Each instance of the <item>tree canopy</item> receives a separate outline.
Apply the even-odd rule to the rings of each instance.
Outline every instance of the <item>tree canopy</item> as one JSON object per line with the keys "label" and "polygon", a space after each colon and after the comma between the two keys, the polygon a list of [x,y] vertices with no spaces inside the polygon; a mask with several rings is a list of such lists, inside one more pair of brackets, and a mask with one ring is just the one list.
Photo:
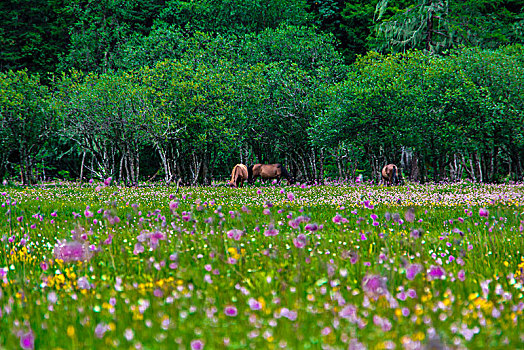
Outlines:
{"label": "tree canopy", "polygon": [[414,181],[470,179],[476,181],[499,181],[523,178],[523,49],[524,17],[522,1],[452,0],[410,0],[222,1],[214,0],[180,1],[106,0],[97,2],[78,0],[66,3],[57,0],[9,1],[0,3],[2,51],[0,55],[0,178],[19,178],[24,184],[51,177],[76,178],[111,176],[128,185],[147,179],[162,179],[169,182],[180,176],[189,184],[206,183],[227,176],[235,163],[283,162],[300,181],[320,181],[327,177],[352,178],[360,174],[376,180],[381,166],[388,161],[400,164],[406,177]]}

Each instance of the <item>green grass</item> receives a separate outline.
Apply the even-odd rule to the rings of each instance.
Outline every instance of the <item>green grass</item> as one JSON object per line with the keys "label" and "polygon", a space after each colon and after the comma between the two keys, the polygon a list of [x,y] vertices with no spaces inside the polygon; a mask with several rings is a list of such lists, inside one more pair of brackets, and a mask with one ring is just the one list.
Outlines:
{"label": "green grass", "polygon": [[[239,190],[222,187],[184,188],[177,196],[172,188],[150,186],[133,189],[110,187],[78,187],[71,184],[30,188],[0,187],[0,311],[0,348],[20,348],[22,344],[40,349],[101,348],[189,348],[201,341],[206,348],[345,348],[360,341],[369,348],[410,347],[439,344],[458,348],[499,347],[518,348],[522,343],[523,278],[523,186],[464,184],[447,185],[413,185],[392,188],[363,186],[273,187],[247,187]],[[57,242],[83,242],[85,261],[63,261],[57,258]],[[307,243],[302,249],[294,245],[298,235]],[[421,272],[409,277],[407,271],[419,265]],[[289,223],[301,216],[303,220],[294,229]],[[479,208],[488,209],[488,217],[480,216]],[[234,229],[243,231],[240,237],[232,238]],[[442,278],[436,278],[437,270],[444,271]],[[274,227],[278,234],[266,236]]]}

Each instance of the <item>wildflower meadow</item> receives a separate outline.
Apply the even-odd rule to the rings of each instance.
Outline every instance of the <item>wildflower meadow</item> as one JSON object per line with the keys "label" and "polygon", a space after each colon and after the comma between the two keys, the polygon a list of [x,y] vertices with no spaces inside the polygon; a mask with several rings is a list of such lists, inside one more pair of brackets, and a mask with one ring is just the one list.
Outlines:
{"label": "wildflower meadow", "polygon": [[28,187],[0,186],[0,349],[82,349],[86,348],[163,349],[433,349],[522,348],[524,343],[523,300],[524,240],[524,185],[490,185],[467,182],[390,187],[361,184],[346,184],[278,186],[268,184],[235,189],[219,186],[184,188],[178,193],[171,187],[141,184],[136,189],[95,182],[89,184],[59,183]]}

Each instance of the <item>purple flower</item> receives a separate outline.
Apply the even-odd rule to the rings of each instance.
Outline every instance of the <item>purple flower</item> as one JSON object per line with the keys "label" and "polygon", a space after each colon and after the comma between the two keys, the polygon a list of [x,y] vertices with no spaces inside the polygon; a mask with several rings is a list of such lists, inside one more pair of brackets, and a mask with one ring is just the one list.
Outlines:
{"label": "purple flower", "polygon": [[112,180],[112,177],[108,177],[108,178],[104,180],[104,184],[105,186],[109,186]]}
{"label": "purple flower", "polygon": [[255,299],[254,298],[250,298],[248,301],[249,306],[251,309],[252,310],[260,310],[262,307],[261,303]]}
{"label": "purple flower", "polygon": [[87,218],[93,217],[94,213],[89,210],[90,208],[91,207],[87,206],[84,212],[84,216]]}
{"label": "purple flower", "polygon": [[324,336],[326,336],[330,334],[332,330],[330,327],[326,327],[321,330],[321,334]]}
{"label": "purple flower", "polygon": [[55,292],[53,291],[51,291],[47,296],[48,301],[52,304],[55,304],[57,302],[58,298]]}
{"label": "purple flower", "polygon": [[294,240],[293,238],[293,243],[295,246],[295,247],[300,249],[304,248],[307,244],[307,237],[303,234],[299,234]]}
{"label": "purple flower", "polygon": [[479,215],[482,217],[488,217],[489,213],[489,211],[488,210],[484,208],[480,208],[479,211]]}
{"label": "purple flower", "polygon": [[293,201],[295,198],[294,194],[292,192],[288,192],[287,195],[287,197],[289,201]]}
{"label": "purple flower", "polygon": [[144,252],[144,246],[140,243],[136,243],[134,247],[133,254],[136,255],[140,254],[140,253]]}
{"label": "purple flower", "polygon": [[284,307],[285,308],[280,309],[280,311],[277,315],[277,317],[284,317],[292,321],[296,320],[297,316],[298,316],[297,312]]}
{"label": "purple flower", "polygon": [[305,230],[313,232],[316,232],[319,228],[318,224],[314,223],[308,223],[304,228]]}
{"label": "purple flower", "polygon": [[353,264],[357,263],[359,259],[359,256],[357,252],[356,251],[352,251],[349,253],[350,259],[350,263]]}
{"label": "purple flower", "polygon": [[353,322],[353,323],[357,321],[357,308],[353,305],[351,304],[347,304],[343,309],[339,311],[339,316],[343,318],[347,319],[351,322]]}
{"label": "purple flower", "polygon": [[77,285],[79,289],[87,289],[85,290],[91,289],[91,286],[89,282],[85,276],[81,276],[83,277],[78,278],[77,283]]}
{"label": "purple flower", "polygon": [[108,245],[110,245],[112,242],[113,235],[110,232],[107,239],[103,241],[103,244]]}
{"label": "purple flower", "polygon": [[406,269],[406,278],[409,280],[413,280],[417,274],[421,272],[423,267],[419,264],[410,264]]}
{"label": "purple flower", "polygon": [[465,272],[464,270],[460,270],[457,275],[457,277],[460,281],[464,281],[465,279]]}
{"label": "purple flower", "polygon": [[170,201],[169,206],[169,208],[171,212],[175,212],[176,210],[179,206],[179,202],[177,201]]}
{"label": "purple flower", "polygon": [[1,280],[5,283],[7,283],[7,276],[8,268],[6,267],[2,268],[0,268],[0,280]]}
{"label": "purple flower", "polygon": [[82,243],[77,241],[71,241],[67,242],[64,240],[55,246],[54,253],[55,259],[60,259],[67,263],[67,262],[78,261],[88,261],[92,256],[92,252],[89,251],[87,242]]}
{"label": "purple flower", "polygon": [[95,328],[95,336],[98,338],[103,338],[104,334],[109,330],[109,326],[102,322],[98,324],[97,325]]}
{"label": "purple flower", "polygon": [[297,229],[299,227],[300,223],[300,221],[298,220],[290,220],[288,223],[290,227],[294,228],[292,229]]}
{"label": "purple flower", "polygon": [[339,223],[342,221],[342,217],[341,215],[337,213],[332,219],[333,222],[338,224]]}
{"label": "purple flower", "polygon": [[264,231],[264,236],[275,236],[280,232],[272,225],[270,225],[267,230]]}
{"label": "purple flower", "polygon": [[191,341],[190,345],[192,350],[202,350],[204,347],[204,343],[199,339]]}
{"label": "purple flower", "polygon": [[358,339],[354,338],[353,337],[350,341],[348,348],[348,350],[365,350],[368,348],[364,344],[358,341]]}
{"label": "purple flower", "polygon": [[227,232],[227,237],[231,239],[233,239],[237,241],[241,238],[244,232],[241,230],[235,229],[233,229]]}
{"label": "purple flower", "polygon": [[237,316],[238,312],[237,313],[237,308],[234,306],[226,306],[224,310],[225,315],[228,316],[233,317]]}
{"label": "purple flower", "polygon": [[420,231],[416,229],[413,229],[410,233],[411,238],[416,239],[420,238]]}
{"label": "purple flower", "polygon": [[22,349],[34,349],[34,335],[31,329],[30,331],[20,334],[20,345]]}
{"label": "purple flower", "polygon": [[445,271],[441,266],[435,265],[431,265],[427,272],[428,276],[428,280],[441,279],[443,278],[441,277],[445,277]]}
{"label": "purple flower", "polygon": [[362,282],[362,286],[363,290],[368,296],[376,299],[377,298],[383,295],[387,295],[388,293],[386,284],[387,282],[387,278],[377,274],[368,274],[364,276]]}
{"label": "purple flower", "polygon": [[381,327],[384,332],[391,330],[392,326],[390,321],[388,319],[380,317],[381,316],[375,315],[374,315],[373,319],[373,323],[377,326]]}

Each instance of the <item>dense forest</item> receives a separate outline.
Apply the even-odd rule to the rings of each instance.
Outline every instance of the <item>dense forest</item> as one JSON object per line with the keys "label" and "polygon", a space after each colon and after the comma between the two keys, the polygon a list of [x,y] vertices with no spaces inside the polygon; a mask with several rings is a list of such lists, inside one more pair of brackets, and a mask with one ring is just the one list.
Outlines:
{"label": "dense forest", "polygon": [[503,1],[499,0],[178,0],[4,0],[0,4],[0,178],[29,184],[57,178],[71,180],[112,177],[125,185],[145,181],[170,181],[179,176],[188,184],[204,184],[226,179],[235,163],[284,163],[299,181],[350,180],[361,174],[367,179],[376,179],[383,164],[398,163],[407,181],[454,181],[465,179],[482,182],[522,181],[524,170],[524,0]]}

